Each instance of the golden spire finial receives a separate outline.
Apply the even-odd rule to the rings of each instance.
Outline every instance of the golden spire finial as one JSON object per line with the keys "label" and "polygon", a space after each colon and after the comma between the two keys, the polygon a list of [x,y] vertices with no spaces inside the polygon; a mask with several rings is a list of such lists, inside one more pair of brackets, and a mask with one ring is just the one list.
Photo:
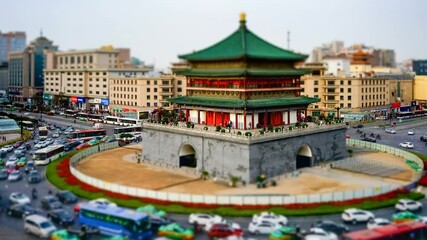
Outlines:
{"label": "golden spire finial", "polygon": [[243,11],[241,14],[240,12],[240,21],[246,21],[246,15]]}

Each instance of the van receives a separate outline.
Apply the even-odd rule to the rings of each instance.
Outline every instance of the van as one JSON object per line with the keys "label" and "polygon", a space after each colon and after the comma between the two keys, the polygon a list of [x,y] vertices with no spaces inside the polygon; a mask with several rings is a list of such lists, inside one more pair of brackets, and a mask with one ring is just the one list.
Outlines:
{"label": "van", "polygon": [[45,217],[40,215],[34,214],[35,215],[30,215],[26,217],[25,216],[24,224],[24,228],[26,233],[31,233],[38,236],[42,238],[49,238],[52,233],[57,230],[55,226],[46,218]]}
{"label": "van", "polygon": [[102,123],[94,123],[93,128],[93,129],[97,130],[102,129],[104,128]]}

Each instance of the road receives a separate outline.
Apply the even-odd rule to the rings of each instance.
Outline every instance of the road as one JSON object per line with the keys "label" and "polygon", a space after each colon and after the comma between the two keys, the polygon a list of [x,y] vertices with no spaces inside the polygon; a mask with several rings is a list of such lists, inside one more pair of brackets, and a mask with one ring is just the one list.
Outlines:
{"label": "road", "polygon": [[[410,141],[414,142],[415,147],[414,151],[420,152],[427,155],[427,147],[419,139],[420,135],[427,132],[427,124],[419,127],[420,121],[415,122],[409,122],[405,124],[399,124],[396,128],[397,134],[386,134],[384,130],[380,127],[380,123],[372,124],[361,129],[368,135],[373,132],[376,135],[381,134],[381,139],[377,143],[398,147],[399,143],[405,141]],[[9,194],[16,191],[25,193],[31,197],[31,190],[35,185],[39,194],[39,199],[32,201],[31,205],[34,207],[40,207],[40,197],[47,195],[49,190],[56,192],[57,190],[46,180],[34,185],[28,185],[26,179],[12,183],[5,181],[0,182],[0,194],[3,198],[0,204],[2,208],[6,207]],[[4,213],[0,215],[0,239],[36,239],[36,237],[25,234],[23,230],[23,220],[19,218],[8,217]],[[334,215],[320,216],[294,217],[288,217],[289,221],[289,225],[299,226],[303,229],[308,229],[314,223],[320,220],[331,220],[337,222],[341,222],[341,218],[340,214],[332,214]],[[70,125],[78,129],[92,129],[92,123],[77,121],[75,124],[73,119],[66,118],[55,116],[43,116],[44,121],[59,125],[66,126]],[[373,211],[376,217],[381,217],[390,219],[395,212],[394,208],[386,208]],[[192,228],[188,223],[188,216],[179,214],[169,214],[170,218],[186,227]],[[240,218],[228,217],[227,219],[234,221],[240,224],[244,230],[244,232],[248,232],[247,227],[252,218]],[[356,129],[350,128],[347,133],[353,138],[360,139],[360,134],[356,133]],[[358,230],[366,228],[366,224],[359,224],[355,225],[348,225],[351,230]],[[108,135],[112,135],[115,126],[105,125]],[[195,239],[208,239],[206,233],[198,233]],[[412,136],[407,134],[408,129],[415,129],[416,134]],[[268,236],[256,236],[256,239],[268,239]],[[420,215],[427,215],[427,210],[423,209]],[[44,172],[44,166],[38,166],[39,171]],[[72,206],[65,206],[72,213]],[[78,229],[77,223],[71,228]],[[90,239],[101,239],[95,236]],[[28,115],[40,116],[31,113]],[[423,199],[423,204],[427,201]],[[26,157],[30,157],[28,153]]]}

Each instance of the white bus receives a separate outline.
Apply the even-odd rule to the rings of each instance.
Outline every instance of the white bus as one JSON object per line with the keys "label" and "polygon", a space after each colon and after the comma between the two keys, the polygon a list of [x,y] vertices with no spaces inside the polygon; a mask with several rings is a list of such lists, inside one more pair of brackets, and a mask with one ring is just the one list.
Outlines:
{"label": "white bus", "polygon": [[47,139],[48,135],[48,131],[47,127],[43,126],[44,127],[39,127],[38,132],[39,132],[39,136],[40,140],[44,140]]}
{"label": "white bus", "polygon": [[120,125],[123,126],[141,126],[142,122],[142,120],[135,119],[129,118],[120,118],[119,121]]}
{"label": "white bus", "polygon": [[116,128],[114,130],[114,134],[116,138],[120,138],[120,135],[123,134],[131,134],[135,136],[140,136],[142,131],[142,127],[140,126],[128,126],[130,127],[126,127]]}
{"label": "white bus", "polygon": [[34,152],[33,159],[34,160],[36,165],[45,165],[55,160],[63,155],[64,155],[64,146],[62,145],[52,145],[38,150]]}
{"label": "white bus", "polygon": [[110,124],[119,125],[119,121],[120,117],[112,116],[105,116],[104,119],[104,123]]}

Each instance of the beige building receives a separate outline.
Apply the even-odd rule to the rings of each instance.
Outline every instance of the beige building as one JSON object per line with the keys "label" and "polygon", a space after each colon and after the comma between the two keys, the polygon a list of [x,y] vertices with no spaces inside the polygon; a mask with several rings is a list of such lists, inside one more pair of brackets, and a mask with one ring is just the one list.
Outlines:
{"label": "beige building", "polygon": [[426,88],[427,90],[427,75],[416,75],[414,79],[414,100],[416,100],[421,101],[425,103],[427,100],[427,93]]}

